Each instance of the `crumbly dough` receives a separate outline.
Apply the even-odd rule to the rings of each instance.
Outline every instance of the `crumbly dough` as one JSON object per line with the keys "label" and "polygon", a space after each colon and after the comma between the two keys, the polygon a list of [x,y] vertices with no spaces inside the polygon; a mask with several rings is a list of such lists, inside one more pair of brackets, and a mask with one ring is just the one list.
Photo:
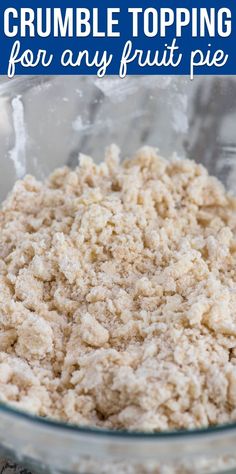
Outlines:
{"label": "crumbly dough", "polygon": [[43,183],[30,176],[18,182],[2,206],[0,214],[0,400],[38,415],[52,417],[78,424],[120,429],[152,431],[200,427],[236,420],[236,201],[216,178],[210,177],[204,167],[189,160],[166,160],[159,157],[154,149],[145,147],[129,160],[119,164],[119,150],[113,145],[107,152],[104,163],[96,165],[90,157],[80,156],[80,167],[72,171],[67,168],[58,169]]}

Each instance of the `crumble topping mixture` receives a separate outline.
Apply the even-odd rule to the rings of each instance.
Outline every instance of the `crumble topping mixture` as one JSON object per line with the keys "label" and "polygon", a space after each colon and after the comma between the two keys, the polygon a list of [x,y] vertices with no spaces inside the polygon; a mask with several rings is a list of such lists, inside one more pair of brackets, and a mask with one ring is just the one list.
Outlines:
{"label": "crumble topping mixture", "polygon": [[199,427],[236,420],[236,199],[227,194],[223,186],[216,178],[209,176],[205,168],[189,160],[166,160],[159,157],[154,149],[145,146],[132,158],[120,164],[118,148],[111,146],[103,162],[97,166],[90,157],[80,156],[80,167],[72,171],[67,168],[58,169],[43,183],[30,176],[16,184],[0,210],[0,400],[38,415],[52,417],[78,424],[120,429],[152,431]]}

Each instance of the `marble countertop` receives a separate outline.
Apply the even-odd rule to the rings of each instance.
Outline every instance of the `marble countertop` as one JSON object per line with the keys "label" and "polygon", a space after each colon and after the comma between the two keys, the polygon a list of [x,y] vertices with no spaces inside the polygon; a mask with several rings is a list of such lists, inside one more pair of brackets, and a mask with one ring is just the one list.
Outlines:
{"label": "marble countertop", "polygon": [[19,466],[12,462],[8,460],[0,458],[0,474],[32,474],[31,472],[24,468]]}

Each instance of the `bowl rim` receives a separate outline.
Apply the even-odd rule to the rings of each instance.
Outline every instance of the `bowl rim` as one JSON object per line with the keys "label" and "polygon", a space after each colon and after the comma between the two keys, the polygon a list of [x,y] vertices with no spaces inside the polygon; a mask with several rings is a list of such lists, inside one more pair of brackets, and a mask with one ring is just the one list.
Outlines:
{"label": "bowl rim", "polygon": [[73,434],[92,436],[105,437],[111,437],[115,439],[139,440],[143,441],[148,440],[156,441],[167,440],[183,440],[190,437],[199,439],[200,437],[223,434],[229,434],[236,430],[236,422],[193,429],[173,430],[169,430],[157,432],[148,432],[136,431],[116,430],[106,429],[90,426],[80,426],[72,423],[66,422],[51,418],[48,418],[32,414],[23,410],[18,409],[0,401],[0,413],[16,419],[27,422],[31,425],[41,427],[63,431]]}

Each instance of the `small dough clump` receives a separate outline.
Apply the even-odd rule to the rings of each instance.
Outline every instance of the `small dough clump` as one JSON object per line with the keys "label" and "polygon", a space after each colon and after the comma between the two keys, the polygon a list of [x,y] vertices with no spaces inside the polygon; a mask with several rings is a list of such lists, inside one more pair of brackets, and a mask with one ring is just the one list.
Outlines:
{"label": "small dough clump", "polygon": [[118,149],[113,145],[108,151],[104,161],[97,166],[90,157],[80,156],[80,167],[72,171],[68,168],[57,169],[44,183],[29,175],[17,182],[0,210],[0,400],[33,413],[74,423],[107,428],[149,431],[200,427],[236,421],[236,201],[216,178],[209,176],[204,167],[189,160],[167,160],[159,157],[154,149],[147,147],[140,150],[133,158],[120,163]]}

